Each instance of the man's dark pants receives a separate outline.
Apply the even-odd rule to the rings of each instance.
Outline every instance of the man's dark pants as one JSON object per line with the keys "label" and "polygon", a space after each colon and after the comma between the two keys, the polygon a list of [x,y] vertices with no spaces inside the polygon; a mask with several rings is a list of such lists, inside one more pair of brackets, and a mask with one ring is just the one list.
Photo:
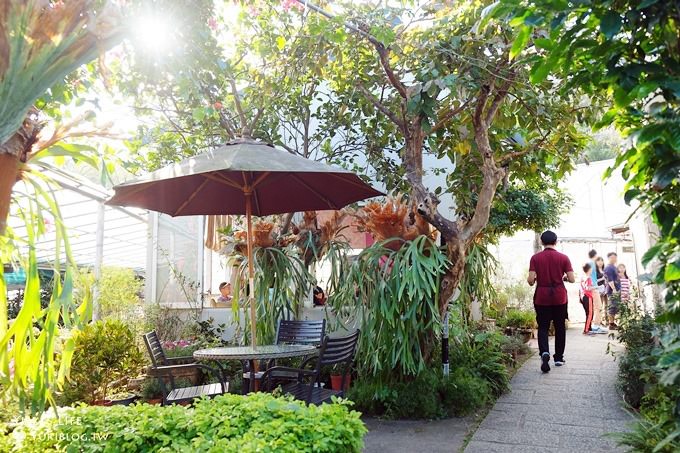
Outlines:
{"label": "man's dark pants", "polygon": [[549,337],[548,333],[551,321],[553,322],[555,329],[555,348],[554,361],[563,360],[563,356],[565,348],[566,335],[565,320],[568,319],[567,304],[560,305],[534,305],[536,313],[538,328],[538,338],[539,350],[541,355],[545,352],[549,352]]}

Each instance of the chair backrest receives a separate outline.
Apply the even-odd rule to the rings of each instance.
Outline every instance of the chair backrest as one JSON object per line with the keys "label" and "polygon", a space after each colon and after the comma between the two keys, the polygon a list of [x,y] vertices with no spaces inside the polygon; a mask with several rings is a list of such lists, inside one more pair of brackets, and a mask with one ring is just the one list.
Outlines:
{"label": "chair backrest", "polygon": [[325,333],[326,320],[314,320],[298,321],[280,320],[277,329],[276,344],[296,344],[313,345],[318,346],[322,343]]}
{"label": "chair backrest", "polygon": [[164,353],[159,337],[155,331],[151,331],[143,335],[146,346],[151,358],[152,364],[155,367],[167,365],[167,359]]}
{"label": "chair backrest", "polygon": [[320,350],[318,363],[319,367],[327,365],[333,365],[339,363],[346,363],[347,365],[351,365],[353,361],[360,332],[358,329],[348,336],[331,338],[327,336],[325,337]]}

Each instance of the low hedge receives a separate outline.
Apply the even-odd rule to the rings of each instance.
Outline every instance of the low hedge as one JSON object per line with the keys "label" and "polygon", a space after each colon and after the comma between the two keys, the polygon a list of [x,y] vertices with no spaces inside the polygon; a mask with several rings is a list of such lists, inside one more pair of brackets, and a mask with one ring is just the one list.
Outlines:
{"label": "low hedge", "polygon": [[3,451],[28,452],[63,451],[133,452],[173,451],[213,452],[360,452],[363,446],[363,436],[367,432],[358,412],[351,410],[348,402],[315,406],[302,403],[285,397],[277,397],[267,394],[255,394],[247,396],[229,394],[197,401],[193,407],[177,406],[159,406],[144,404],[111,407],[83,406],[61,409],[58,420],[51,411],[38,420],[28,418],[0,438]]}

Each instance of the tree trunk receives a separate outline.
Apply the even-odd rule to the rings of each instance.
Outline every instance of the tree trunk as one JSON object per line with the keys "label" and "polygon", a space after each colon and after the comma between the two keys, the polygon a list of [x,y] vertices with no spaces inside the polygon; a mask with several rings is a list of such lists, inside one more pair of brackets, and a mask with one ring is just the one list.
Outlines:
{"label": "tree trunk", "polygon": [[439,308],[441,317],[443,318],[448,308],[448,304],[455,291],[459,284],[464,272],[466,253],[463,241],[453,238],[446,242],[447,250],[447,257],[452,264],[441,279],[439,291]]}
{"label": "tree trunk", "polygon": [[26,160],[27,156],[36,140],[41,127],[36,115],[36,110],[31,109],[25,119],[20,129],[4,143],[0,147],[0,236],[5,234],[11,199],[12,190],[14,185],[19,179],[21,166]]}
{"label": "tree trunk", "polygon": [[6,229],[11,199],[12,189],[17,179],[19,171],[19,161],[18,157],[12,154],[5,153],[0,155],[0,235],[4,234]]}

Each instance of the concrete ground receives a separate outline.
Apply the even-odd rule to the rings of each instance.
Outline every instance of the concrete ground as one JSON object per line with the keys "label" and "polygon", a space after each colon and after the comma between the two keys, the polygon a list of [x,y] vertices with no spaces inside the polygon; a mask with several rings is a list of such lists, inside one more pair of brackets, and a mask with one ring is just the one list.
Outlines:
{"label": "concrete ground", "polygon": [[463,446],[466,434],[474,422],[470,416],[466,418],[454,418],[431,421],[409,420],[382,420],[370,418],[364,419],[370,432],[365,437],[365,445],[364,452],[369,453],[456,452]]}
{"label": "concrete ground", "polygon": [[[567,330],[567,341],[565,355],[566,367],[554,367],[551,360],[551,371],[547,374],[541,373],[538,355],[526,362],[513,378],[511,382],[512,391],[501,397],[476,431],[466,449],[465,453],[548,452],[573,452],[577,451],[600,452],[624,451],[606,433],[623,431],[634,418],[622,409],[621,400],[614,389],[618,364],[606,351],[609,340],[607,335],[583,336],[581,332],[582,326],[577,325]],[[551,338],[551,353],[554,344]]]}
{"label": "concrete ground", "polygon": [[[557,369],[551,362],[551,373],[542,374],[538,354],[528,360],[517,372],[511,382],[511,391],[499,399],[473,435],[465,453],[486,453],[573,452],[577,451],[600,452],[625,451],[605,434],[623,431],[633,418],[622,409],[620,399],[615,390],[615,383],[618,364],[606,351],[609,340],[607,335],[586,337],[581,334],[582,325],[577,324],[567,330],[566,366]],[[365,453],[458,452],[464,444],[466,433],[474,427],[473,417],[432,421],[389,421],[374,419],[365,419],[369,431],[365,439]],[[532,339],[532,347],[537,348],[536,342]],[[551,338],[551,352],[554,346]]]}

